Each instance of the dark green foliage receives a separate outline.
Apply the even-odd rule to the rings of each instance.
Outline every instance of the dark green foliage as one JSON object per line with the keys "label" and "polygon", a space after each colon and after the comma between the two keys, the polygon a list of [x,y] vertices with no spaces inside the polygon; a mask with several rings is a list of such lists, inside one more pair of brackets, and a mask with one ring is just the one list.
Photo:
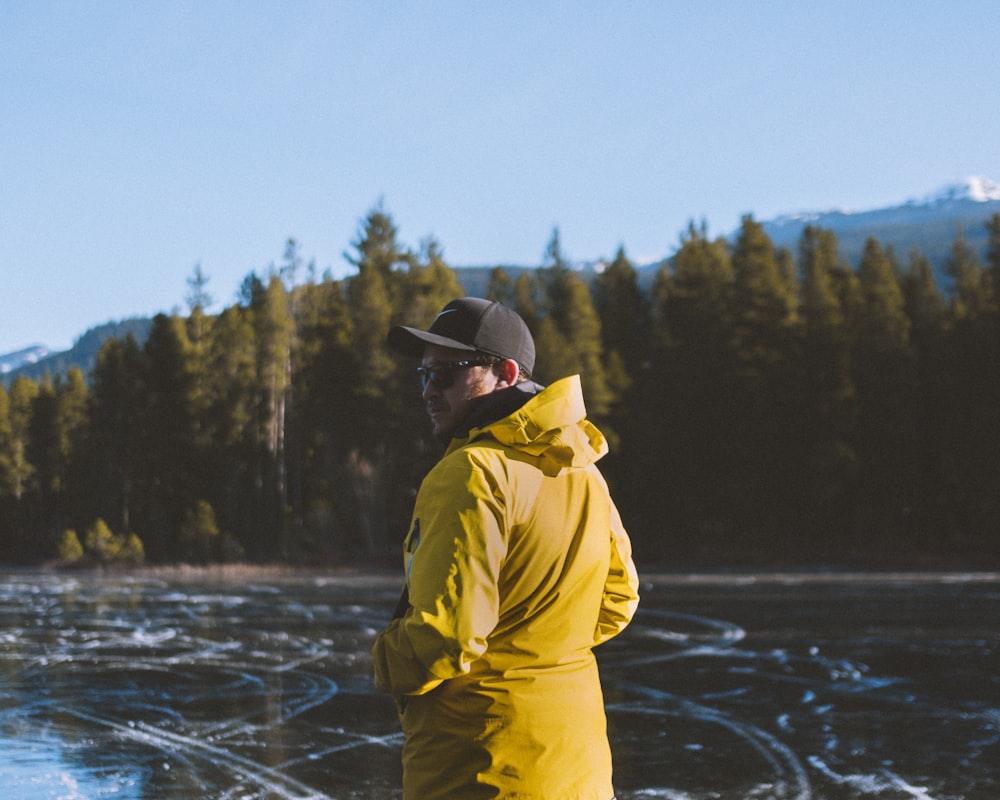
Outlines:
{"label": "dark green foliage", "polygon": [[[141,565],[145,560],[144,546],[140,538],[134,534],[115,534],[102,519],[98,518],[86,531],[82,548],[82,556],[97,564],[136,566]],[[72,541],[72,536],[67,536],[60,543],[59,554],[60,558],[72,557],[78,553]],[[67,530],[67,534],[76,535],[72,530]]]}
{"label": "dark green foliage", "polygon": [[651,334],[651,312],[649,300],[639,287],[638,275],[633,265],[626,256],[624,247],[620,247],[615,258],[594,280],[594,304],[599,316],[604,346],[608,354],[616,354],[621,361],[624,371],[620,380],[643,369],[649,362],[649,342]]}
{"label": "dark green foliage", "polygon": [[534,376],[546,384],[575,373],[581,375],[589,415],[599,421],[606,421],[616,397],[616,388],[610,384],[600,319],[594,307],[590,288],[584,279],[569,268],[568,262],[561,250],[559,231],[555,229],[546,250],[545,258],[547,266],[539,270],[532,281],[527,275],[520,275],[515,284],[513,306],[525,318],[536,340],[536,360]]}
{"label": "dark green foliage", "polygon": [[1000,302],[1000,212],[992,216],[987,224],[988,238],[986,253],[986,261],[990,274],[990,280],[992,296],[995,303]]}
{"label": "dark green foliage", "polygon": [[916,440],[913,435],[914,419],[915,365],[910,340],[910,321],[905,312],[905,301],[893,255],[870,238],[858,268],[861,303],[848,322],[852,343],[852,375],[857,394],[858,416],[852,439],[859,466],[855,489],[857,513],[853,526],[853,546],[861,546],[874,530],[903,530],[914,501],[913,492],[915,482],[912,470],[917,462]]}
{"label": "dark green foliage", "polygon": [[[691,225],[673,258],[644,283],[622,249],[600,273],[571,269],[555,229],[540,268],[496,268],[476,276],[478,291],[518,308],[537,337],[539,381],[581,373],[590,415],[609,436],[613,452],[602,464],[643,563],[719,565],[776,563],[872,565],[946,563],[995,567],[1000,556],[1000,308],[1000,220],[991,219],[985,265],[957,233],[948,267],[954,291],[943,295],[928,259],[915,250],[901,269],[892,250],[870,238],[855,269],[841,259],[833,233],[806,226],[795,251],[775,248],[762,227],[748,216],[732,245]],[[0,544],[5,560],[31,562],[55,559],[80,563],[254,560],[312,564],[396,557],[420,480],[442,451],[431,440],[412,361],[390,354],[384,339],[391,324],[428,325],[448,299],[466,294],[436,241],[428,238],[415,253],[399,243],[394,222],[380,203],[362,220],[348,259],[357,270],[345,280],[320,280],[289,239],[280,267],[244,280],[238,303],[210,316],[206,277],[196,267],[186,317],[159,315],[140,331],[105,340],[86,379],[80,370],[12,379],[0,392]]]}
{"label": "dark green foliage", "polygon": [[112,339],[102,348],[92,375],[92,400],[86,435],[86,445],[80,459],[86,464],[85,497],[84,511],[94,511],[80,516],[109,520],[116,529],[129,530],[142,502],[141,458],[146,421],[142,412],[146,391],[144,377],[145,367],[143,354],[135,338],[128,334],[123,340]]}
{"label": "dark green foliage", "polygon": [[857,420],[857,400],[855,383],[851,370],[851,339],[847,324],[849,309],[838,289],[846,284],[850,269],[839,260],[836,236],[829,232],[807,226],[800,242],[799,259],[801,276],[802,358],[802,421],[805,439],[801,457],[806,468],[799,483],[803,511],[813,516],[814,524],[810,526],[814,550],[822,552],[850,527],[851,519],[844,514],[849,507],[848,495],[852,490],[857,455],[852,437]]}
{"label": "dark green foliage", "polygon": [[660,549],[660,531],[670,540],[671,557],[687,559],[696,553],[707,530],[721,535],[734,529],[728,510],[733,482],[729,479],[736,408],[734,404],[735,350],[732,313],[734,278],[729,250],[722,240],[710,241],[705,232],[691,225],[670,266],[661,266],[653,288],[653,334],[646,352],[651,367],[633,376],[636,382],[631,404],[633,412],[622,424],[622,454],[616,462],[624,474],[633,465],[633,477],[617,480],[628,503],[643,510],[643,530],[649,530],[652,541],[640,542],[645,548]]}

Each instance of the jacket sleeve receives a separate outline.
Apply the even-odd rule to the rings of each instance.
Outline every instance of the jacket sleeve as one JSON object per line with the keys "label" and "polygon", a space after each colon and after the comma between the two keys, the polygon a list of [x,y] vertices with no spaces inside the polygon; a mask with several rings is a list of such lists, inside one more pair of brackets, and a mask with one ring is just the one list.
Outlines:
{"label": "jacket sleeve", "polygon": [[399,699],[404,696],[427,693],[446,680],[468,673],[471,664],[485,652],[489,635],[496,627],[499,611],[498,574],[506,549],[501,495],[492,476],[459,458],[438,465],[426,478],[417,499],[414,516],[420,531],[419,542],[409,544],[407,575],[410,607],[377,637],[373,650],[376,686]]}
{"label": "jacket sleeve", "polygon": [[601,608],[595,633],[595,644],[599,644],[612,638],[621,632],[631,621],[639,602],[637,573],[632,558],[631,543],[622,523],[618,510],[612,501],[611,506],[611,534],[610,538],[611,556],[608,573],[605,582]]}

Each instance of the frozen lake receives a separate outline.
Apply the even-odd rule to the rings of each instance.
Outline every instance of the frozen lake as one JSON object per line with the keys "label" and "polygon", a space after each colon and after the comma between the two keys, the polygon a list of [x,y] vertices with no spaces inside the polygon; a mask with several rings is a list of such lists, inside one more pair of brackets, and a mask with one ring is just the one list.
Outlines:
{"label": "frozen lake", "polygon": [[[392,702],[372,690],[369,652],[375,632],[387,622],[398,595],[396,576],[372,575],[101,575],[0,571],[0,784],[7,800],[22,798],[398,798],[400,737]],[[643,576],[641,611],[627,633],[598,650],[606,694],[619,798],[825,800],[856,799],[995,800],[1000,794],[1000,575],[867,575]]]}

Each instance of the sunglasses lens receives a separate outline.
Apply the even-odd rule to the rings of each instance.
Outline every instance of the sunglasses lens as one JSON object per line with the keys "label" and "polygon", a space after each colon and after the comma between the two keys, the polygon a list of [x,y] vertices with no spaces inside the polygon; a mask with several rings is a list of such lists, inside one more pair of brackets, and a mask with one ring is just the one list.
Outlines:
{"label": "sunglasses lens", "polygon": [[429,367],[419,367],[418,372],[422,388],[426,389],[427,385],[430,384],[439,389],[446,389],[453,385],[455,378],[455,373],[453,368],[449,366],[433,366]]}
{"label": "sunglasses lens", "polygon": [[416,368],[421,383],[422,389],[426,390],[428,383],[438,389],[447,389],[455,383],[457,370],[481,366],[485,366],[488,362],[478,360],[448,362],[427,366],[420,366]]}

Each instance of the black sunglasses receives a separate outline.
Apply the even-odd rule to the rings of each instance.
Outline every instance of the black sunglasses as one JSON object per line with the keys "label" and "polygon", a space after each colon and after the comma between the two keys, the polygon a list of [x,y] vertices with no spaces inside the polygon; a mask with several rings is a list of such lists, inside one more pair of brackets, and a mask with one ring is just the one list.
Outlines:
{"label": "black sunglasses", "polygon": [[482,360],[463,360],[459,361],[450,361],[437,363],[429,366],[420,366],[416,368],[421,384],[422,389],[426,389],[428,383],[439,389],[447,389],[455,383],[457,370],[466,369],[477,366],[487,366],[489,362]]}

